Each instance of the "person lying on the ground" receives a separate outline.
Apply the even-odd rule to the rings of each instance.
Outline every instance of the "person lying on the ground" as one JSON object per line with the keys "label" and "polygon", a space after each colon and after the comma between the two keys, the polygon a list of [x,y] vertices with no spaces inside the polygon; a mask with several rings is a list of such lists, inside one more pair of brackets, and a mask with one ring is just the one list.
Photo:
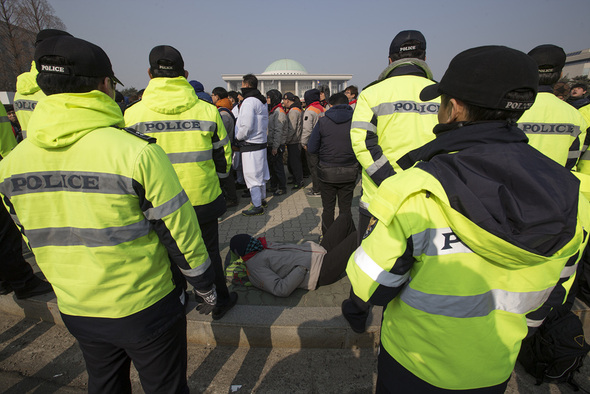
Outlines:
{"label": "person lying on the ground", "polygon": [[328,230],[320,244],[309,241],[302,244],[268,243],[265,237],[255,238],[247,234],[234,235],[230,241],[230,253],[241,257],[246,266],[250,283],[256,287],[280,297],[287,297],[297,288],[313,290],[321,286],[331,284],[339,280],[346,267],[348,258],[355,251],[356,229],[350,215],[340,215]]}

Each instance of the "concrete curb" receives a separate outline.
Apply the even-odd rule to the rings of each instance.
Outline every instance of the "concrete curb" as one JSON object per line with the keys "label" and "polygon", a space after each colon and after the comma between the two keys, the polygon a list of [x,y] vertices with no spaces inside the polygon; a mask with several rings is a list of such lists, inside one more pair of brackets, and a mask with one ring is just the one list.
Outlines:
{"label": "concrete curb", "polygon": [[[269,348],[329,348],[333,349],[352,348],[369,348],[378,346],[382,308],[374,308],[369,320],[367,331],[362,334],[353,333],[338,307],[301,307],[237,305],[220,320],[215,321],[209,316],[201,315],[195,310],[196,304],[193,300],[188,304],[187,325],[187,338],[190,343],[211,346],[264,347]],[[0,311],[34,320],[42,320],[63,326],[54,294],[35,297],[25,300],[18,300],[12,295],[0,296]]]}

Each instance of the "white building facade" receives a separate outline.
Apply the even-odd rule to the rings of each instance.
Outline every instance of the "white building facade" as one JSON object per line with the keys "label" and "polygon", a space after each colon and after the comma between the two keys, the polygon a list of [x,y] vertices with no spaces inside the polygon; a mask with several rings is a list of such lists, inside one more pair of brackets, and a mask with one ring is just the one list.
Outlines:
{"label": "white building facade", "polygon": [[[321,85],[328,85],[331,94],[345,90],[352,75],[344,74],[309,74],[303,65],[296,61],[291,59],[281,59],[270,64],[262,74],[254,74],[259,80],[258,88],[263,95],[271,89],[277,89],[283,94],[289,91],[303,99],[304,92],[310,89],[317,88]],[[242,78],[244,74],[222,74],[222,79],[226,82],[228,91],[240,91]]]}
{"label": "white building facade", "polygon": [[566,63],[563,69],[563,76],[565,77],[572,78],[578,76],[590,76],[590,49],[583,50],[567,54]]}

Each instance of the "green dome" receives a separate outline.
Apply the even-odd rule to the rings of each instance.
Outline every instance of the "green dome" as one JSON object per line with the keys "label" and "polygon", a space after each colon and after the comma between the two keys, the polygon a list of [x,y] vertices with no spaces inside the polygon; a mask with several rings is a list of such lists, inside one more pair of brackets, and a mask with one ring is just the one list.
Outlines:
{"label": "green dome", "polygon": [[280,59],[270,64],[262,74],[277,74],[284,75],[303,74],[307,74],[307,71],[304,66],[300,63],[294,60],[290,59]]}

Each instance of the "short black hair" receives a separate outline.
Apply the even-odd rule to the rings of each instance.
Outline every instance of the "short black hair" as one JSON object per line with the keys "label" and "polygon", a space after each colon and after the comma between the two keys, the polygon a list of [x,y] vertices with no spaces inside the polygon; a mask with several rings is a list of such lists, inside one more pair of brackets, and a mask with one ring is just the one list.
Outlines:
{"label": "short black hair", "polygon": [[326,98],[330,96],[330,90],[329,85],[323,84],[319,86],[318,87],[318,91],[319,89],[320,93],[324,93],[326,97]]}
{"label": "short black hair", "polygon": [[539,72],[539,85],[544,85],[553,86],[558,82],[561,77],[561,69],[560,69],[553,72]]}
{"label": "short black hair", "polygon": [[349,91],[356,99],[358,96],[358,87],[354,85],[349,85],[344,91],[344,92]]}
{"label": "short black hair", "polygon": [[247,74],[242,77],[243,81],[247,86],[247,87],[256,89],[258,84],[258,80],[256,76],[252,74]]}
{"label": "short black hair", "polygon": [[[40,72],[37,76],[37,82],[39,86],[46,95],[50,95],[64,93],[84,93],[89,92],[98,88],[99,84],[103,81],[104,77],[89,77],[61,74]],[[43,56],[40,60],[47,65],[68,65],[68,60],[60,56]]]}
{"label": "short black hair", "polygon": [[235,91],[229,91],[228,93],[228,97],[232,98],[236,104],[238,101],[238,93]]}
{"label": "short black hair", "polygon": [[[525,109],[519,110],[502,110],[485,108],[467,103],[459,99],[466,107],[468,120],[469,122],[482,121],[491,121],[495,120],[502,121],[509,121],[516,122],[522,115],[525,111]],[[506,99],[518,101],[532,101],[537,93],[528,89],[525,89],[521,91],[518,90],[509,92],[505,95]],[[449,105],[450,100],[452,97],[442,93],[441,98],[441,107]]]}
{"label": "short black hair", "polygon": [[212,90],[212,94],[217,96],[221,99],[227,98],[228,97],[228,93],[226,89],[222,87],[216,87]]}
{"label": "short black hair", "polygon": [[421,60],[425,60],[425,56],[426,52],[424,49],[420,49],[421,42],[416,40],[411,40],[403,44],[406,46],[413,46],[415,45],[417,49],[396,53],[390,54],[389,56],[392,62],[398,60],[405,58],[416,58]]}
{"label": "short black hair", "polygon": [[[150,72],[153,78],[175,78],[180,76],[184,77],[185,75],[184,70],[182,71],[171,69],[156,69],[150,67]],[[175,64],[166,59],[158,60],[158,64],[165,66],[173,67]]]}
{"label": "short black hair", "polygon": [[349,102],[348,97],[343,93],[335,93],[335,94],[331,96],[328,100],[329,104],[332,106],[344,104],[348,104]]}

